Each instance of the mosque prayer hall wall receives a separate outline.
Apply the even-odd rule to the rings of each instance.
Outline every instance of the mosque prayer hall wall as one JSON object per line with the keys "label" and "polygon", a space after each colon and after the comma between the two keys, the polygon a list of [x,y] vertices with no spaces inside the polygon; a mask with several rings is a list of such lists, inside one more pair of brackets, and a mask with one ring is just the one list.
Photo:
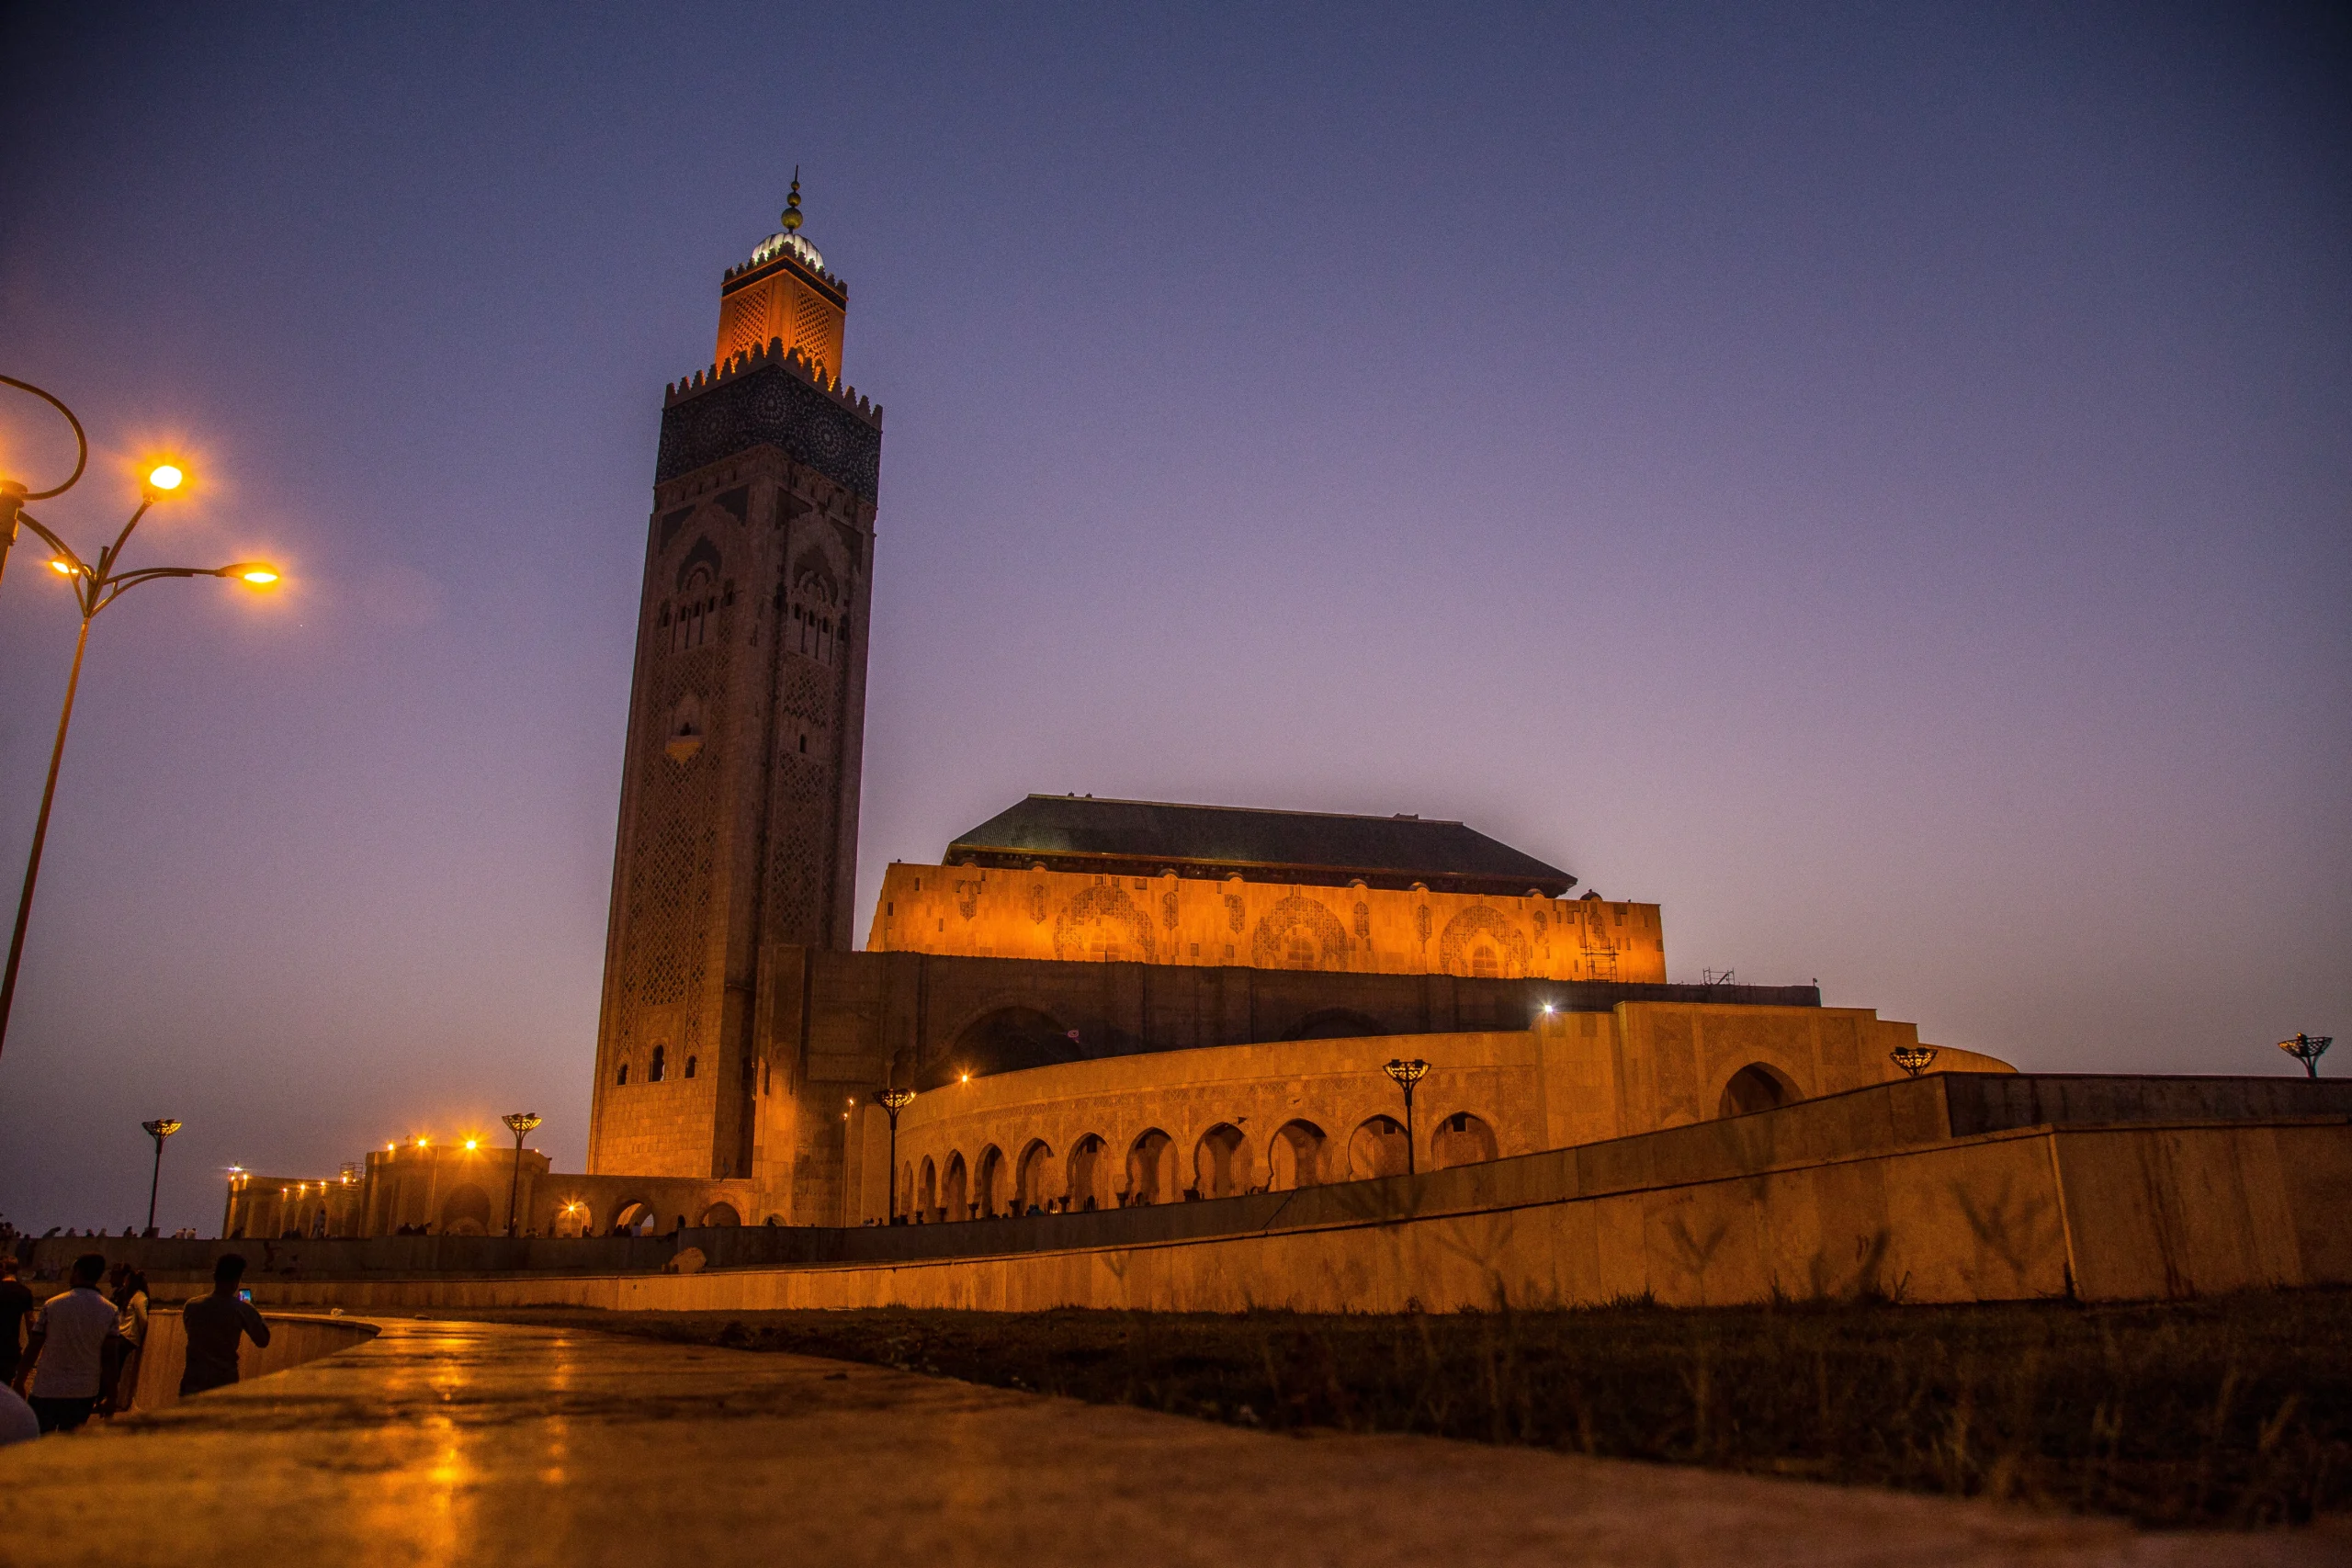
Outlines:
{"label": "mosque prayer hall wall", "polygon": [[1667,967],[1659,906],[1648,904],[1256,882],[1237,875],[1218,882],[1165,873],[1153,876],[893,863],[886,874],[866,949],[960,956],[1307,970],[1332,973],[1664,983]]}

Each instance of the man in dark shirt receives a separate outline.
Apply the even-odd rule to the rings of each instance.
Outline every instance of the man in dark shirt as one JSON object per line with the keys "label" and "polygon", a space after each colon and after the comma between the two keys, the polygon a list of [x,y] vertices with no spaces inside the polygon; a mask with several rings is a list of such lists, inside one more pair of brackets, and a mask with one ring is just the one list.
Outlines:
{"label": "man in dark shirt", "polygon": [[246,1264],[243,1257],[227,1253],[215,1262],[213,1292],[188,1302],[182,1313],[186,1345],[186,1363],[179,1392],[182,1397],[236,1383],[239,1374],[240,1337],[250,1337],[259,1348],[270,1342],[270,1331],[259,1313],[237,1292]]}
{"label": "man in dark shirt", "polygon": [[17,1278],[18,1266],[14,1256],[0,1252],[0,1384],[13,1383],[18,1367],[23,1321],[32,1310],[35,1303],[29,1291]]}

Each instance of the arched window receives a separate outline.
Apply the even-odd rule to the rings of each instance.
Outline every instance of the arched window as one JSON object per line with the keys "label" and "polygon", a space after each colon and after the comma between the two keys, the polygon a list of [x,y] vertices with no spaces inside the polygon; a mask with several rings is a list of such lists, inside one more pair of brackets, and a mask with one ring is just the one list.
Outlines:
{"label": "arched window", "polygon": [[616,1081],[618,1085],[625,1086],[628,1083],[629,1065],[624,1061],[618,1067]]}
{"label": "arched window", "polygon": [[689,1055],[685,1063],[684,1077],[689,1080],[696,1077],[697,1058],[695,1055]]}
{"label": "arched window", "polygon": [[1462,1111],[1442,1120],[1430,1145],[1431,1168],[1442,1168],[1493,1160],[1498,1156],[1495,1134],[1488,1122],[1471,1113]]}
{"label": "arched window", "polygon": [[648,1076],[648,1081],[657,1083],[664,1080],[666,1074],[666,1046],[658,1044],[653,1048]]}
{"label": "arched window", "polygon": [[933,1162],[928,1156],[922,1160],[916,1189],[916,1201],[912,1206],[915,1213],[926,1220],[936,1217],[933,1212],[938,1208],[937,1173]]}

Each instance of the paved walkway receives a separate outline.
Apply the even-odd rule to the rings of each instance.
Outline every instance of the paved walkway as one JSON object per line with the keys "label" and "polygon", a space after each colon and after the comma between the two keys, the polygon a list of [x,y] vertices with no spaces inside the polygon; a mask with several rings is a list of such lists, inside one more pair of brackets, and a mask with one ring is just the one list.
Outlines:
{"label": "paved walkway", "polygon": [[0,1450],[0,1562],[226,1564],[645,1564],[673,1563],[1121,1565],[1348,1563],[1801,1565],[2321,1563],[2352,1559],[2352,1531],[2263,1536],[2137,1535],[2118,1525],[1969,1504],[1409,1438],[1275,1437],[1129,1409],[1089,1406],[864,1366],[505,1325],[390,1320],[380,1338],[328,1359],[98,1433]]}

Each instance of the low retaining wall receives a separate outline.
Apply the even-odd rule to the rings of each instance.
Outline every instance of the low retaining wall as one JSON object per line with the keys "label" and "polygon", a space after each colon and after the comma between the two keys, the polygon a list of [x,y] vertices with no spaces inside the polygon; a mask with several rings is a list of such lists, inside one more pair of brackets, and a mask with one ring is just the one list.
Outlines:
{"label": "low retaining wall", "polygon": [[[1030,1311],[1059,1307],[1230,1312],[1260,1307],[1323,1312],[1567,1307],[1645,1295],[1665,1305],[1703,1305],[1877,1293],[1921,1303],[2065,1297],[2109,1300],[2210,1294],[2246,1289],[2352,1282],[2352,1229],[2337,1223],[2333,1195],[2352,1180],[2352,1128],[2340,1123],[2223,1123],[2009,1130],[1891,1151],[1795,1157],[1748,1172],[1514,1201],[1442,1213],[1367,1211],[1320,1225],[1135,1246],[1036,1250],[900,1264],[842,1264],[675,1275],[393,1281],[270,1281],[254,1287],[272,1303],[408,1308],[577,1305],[628,1310],[745,1310],[896,1306]],[[1351,1192],[1389,1183],[1315,1190],[1334,1203]]]}
{"label": "low retaining wall", "polygon": [[[239,1361],[239,1382],[249,1382],[339,1351],[376,1337],[377,1327],[362,1322],[271,1312],[264,1314],[272,1337],[266,1348],[241,1340]],[[177,1403],[179,1383],[185,1368],[186,1343],[181,1314],[176,1309],[151,1310],[146,1346],[138,1372],[135,1410],[151,1411]]]}

